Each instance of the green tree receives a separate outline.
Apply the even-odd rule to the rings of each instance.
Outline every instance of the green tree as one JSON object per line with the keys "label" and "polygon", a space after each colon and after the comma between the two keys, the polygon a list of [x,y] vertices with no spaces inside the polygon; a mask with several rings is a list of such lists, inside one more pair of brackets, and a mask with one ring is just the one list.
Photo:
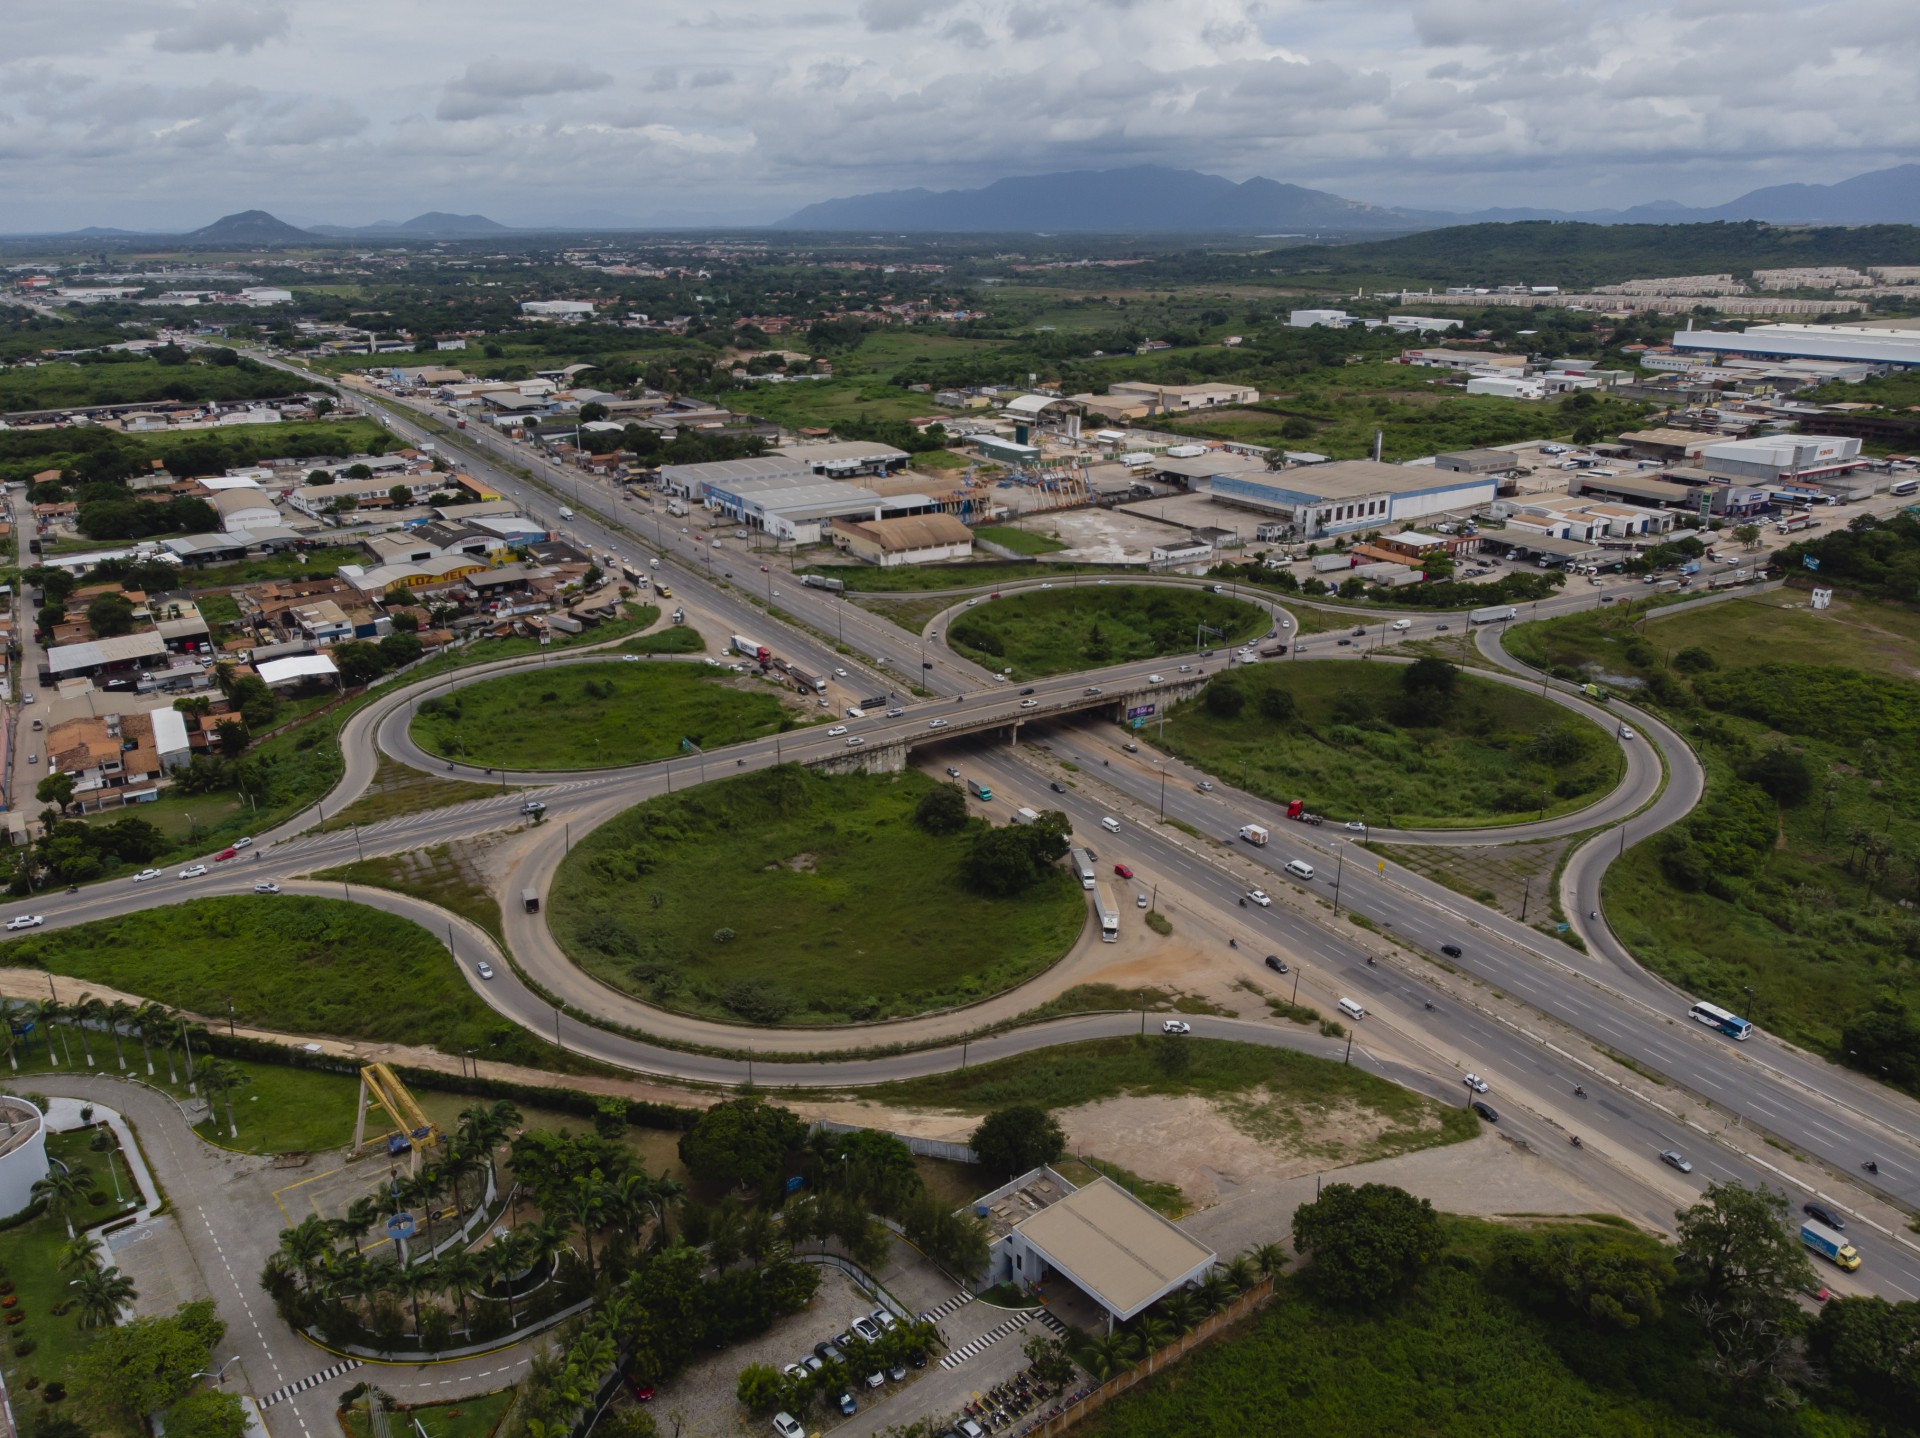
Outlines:
{"label": "green tree", "polygon": [[1708,649],[1695,645],[1681,649],[1673,657],[1672,664],[1674,668],[1685,673],[1700,673],[1718,669],[1718,662]]}
{"label": "green tree", "polygon": [[1814,778],[1804,754],[1777,744],[1762,753],[1743,768],[1742,777],[1760,786],[1783,807],[1794,808],[1804,804],[1813,794]]}
{"label": "green tree", "polygon": [[799,1149],[806,1140],[806,1125],[788,1109],[766,1103],[755,1096],[722,1102],[705,1111],[679,1142],[679,1155],[694,1177],[705,1181],[752,1186],[769,1196],[778,1184],[787,1156]]}
{"label": "green tree", "polygon": [[1335,1300],[1371,1304],[1389,1296],[1417,1277],[1437,1253],[1440,1241],[1439,1223],[1430,1203],[1394,1186],[1372,1183],[1358,1186],[1329,1184],[1315,1202],[1297,1208],[1292,1222],[1295,1250],[1312,1258],[1312,1279]]}
{"label": "green tree", "polygon": [[129,634],[133,628],[135,611],[132,603],[123,593],[109,592],[97,596],[88,603],[86,611],[87,622],[95,637],[101,639]]}
{"label": "green tree", "polygon": [[739,1373],[736,1385],[736,1399],[752,1413],[763,1415],[772,1412],[785,1399],[787,1386],[780,1372],[768,1364],[749,1364]]}
{"label": "green tree", "polygon": [[1402,671],[1402,688],[1407,695],[1442,699],[1451,696],[1455,689],[1459,670],[1452,662],[1433,656],[1423,656]]}
{"label": "green tree", "polygon": [[1012,1177],[1049,1162],[1062,1153],[1065,1143],[1064,1131],[1048,1110],[1038,1104],[1018,1104],[991,1111],[968,1140],[988,1171]]}
{"label": "green tree", "polygon": [[226,1327],[213,1317],[211,1303],[182,1305],[174,1315],[136,1319],[126,1324],[102,1330],[72,1362],[75,1372],[83,1379],[85,1400],[98,1404],[132,1428],[143,1424],[148,1414],[172,1406],[188,1392],[196,1373],[203,1371]]}
{"label": "green tree", "polygon": [[1242,686],[1229,676],[1223,676],[1210,682],[1206,687],[1205,700],[1208,712],[1218,717],[1230,719],[1238,717],[1244,710],[1246,703],[1246,694]]}
{"label": "green tree", "polygon": [[937,786],[925,792],[915,806],[914,817],[916,823],[929,834],[942,835],[958,833],[966,828],[969,818],[964,793],[957,784]]}
{"label": "green tree", "polygon": [[1689,1284],[1711,1302],[1750,1297],[1783,1298],[1812,1282],[1812,1270],[1804,1249],[1790,1225],[1787,1198],[1775,1190],[1749,1187],[1737,1182],[1709,1183],[1703,1201],[1677,1212],[1677,1256]]}
{"label": "green tree", "polygon": [[134,1282],[116,1267],[92,1267],[72,1282],[80,1312],[79,1326],[83,1328],[104,1328],[116,1322],[122,1309],[133,1302],[138,1296]]}
{"label": "green tree", "polygon": [[1283,724],[1290,723],[1296,718],[1297,706],[1295,698],[1291,691],[1276,684],[1271,684],[1262,691],[1259,701],[1260,713],[1270,721]]}
{"label": "green tree", "polygon": [[35,796],[39,802],[54,805],[63,813],[73,804],[75,781],[71,774],[57,771],[46,774],[36,785]]}
{"label": "green tree", "polygon": [[[44,1203],[49,1212],[65,1222],[70,1240],[76,1235],[71,1218],[74,1206],[94,1192],[96,1185],[91,1173],[85,1169],[50,1168],[47,1174],[33,1183],[30,1189],[31,1198]],[[42,1018],[50,1024],[49,1004],[42,1007]]]}
{"label": "green tree", "polygon": [[1662,1316],[1664,1294],[1675,1278],[1675,1269],[1670,1252],[1658,1241],[1608,1228],[1596,1227],[1507,1234],[1497,1264],[1518,1280],[1523,1293],[1536,1301],[1551,1300],[1596,1328],[1632,1329]]}
{"label": "green tree", "polygon": [[1907,1419],[1920,1410],[1920,1302],[1889,1302],[1880,1296],[1832,1298],[1821,1311],[1808,1336],[1809,1356],[1825,1370],[1832,1392],[1848,1406],[1881,1416],[1884,1422]]}

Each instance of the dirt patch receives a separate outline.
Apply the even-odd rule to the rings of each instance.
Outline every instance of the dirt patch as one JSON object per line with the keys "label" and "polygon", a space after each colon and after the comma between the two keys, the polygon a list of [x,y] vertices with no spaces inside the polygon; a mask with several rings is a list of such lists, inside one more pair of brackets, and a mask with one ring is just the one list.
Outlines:
{"label": "dirt patch", "polygon": [[817,869],[818,861],[817,855],[810,852],[805,852],[794,856],[785,862],[785,867],[794,873],[811,873]]}
{"label": "dirt patch", "polygon": [[1397,1126],[1377,1113],[1351,1105],[1306,1109],[1288,1096],[1259,1088],[1226,1100],[1212,1100],[1197,1096],[1119,1097],[1063,1111],[1057,1115],[1067,1133],[1069,1150],[1117,1163],[1148,1179],[1176,1183],[1195,1207],[1210,1205],[1255,1178],[1291,1178],[1339,1167],[1403,1147],[1438,1129],[1437,1120],[1426,1119],[1417,1127]]}

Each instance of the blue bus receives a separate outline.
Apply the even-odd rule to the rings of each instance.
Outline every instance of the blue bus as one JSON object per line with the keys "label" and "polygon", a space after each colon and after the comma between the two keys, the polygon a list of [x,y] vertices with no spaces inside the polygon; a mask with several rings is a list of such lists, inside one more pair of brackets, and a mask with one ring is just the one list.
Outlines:
{"label": "blue bus", "polygon": [[1701,1002],[1692,1005],[1690,1016],[1694,1021],[1715,1029],[1737,1040],[1747,1040],[1753,1028],[1750,1022],[1712,1004]]}

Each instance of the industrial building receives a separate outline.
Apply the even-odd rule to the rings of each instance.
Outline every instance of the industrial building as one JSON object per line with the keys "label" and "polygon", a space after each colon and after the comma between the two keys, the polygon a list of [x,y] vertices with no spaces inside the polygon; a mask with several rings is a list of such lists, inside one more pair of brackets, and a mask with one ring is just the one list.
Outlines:
{"label": "industrial building", "polygon": [[1891,330],[1864,326],[1780,324],[1753,326],[1741,333],[1689,329],[1674,333],[1671,345],[1676,352],[1703,356],[1735,355],[1782,359],[1812,359],[1852,361],[1891,366],[1920,366],[1920,331]]}
{"label": "industrial building", "polygon": [[969,559],[973,550],[973,533],[964,523],[949,514],[937,513],[875,520],[835,519],[826,533],[835,547],[858,559],[882,567]]}
{"label": "industrial building", "polygon": [[727,489],[743,482],[768,479],[844,478],[856,475],[893,473],[906,466],[909,456],[903,451],[876,442],[848,442],[794,445],[765,455],[742,459],[664,466],[660,470],[661,487],[668,493],[704,503],[710,482]]}
{"label": "industrial building", "polygon": [[1709,443],[1699,451],[1699,466],[1718,481],[1743,481],[1770,484],[1786,484],[1836,478],[1861,467],[1860,440],[1853,438],[1804,434],[1778,434]]}
{"label": "industrial building", "polygon": [[1261,476],[1220,476],[1212,484],[1213,499],[1253,510],[1290,515],[1295,533],[1310,539],[1368,529],[1402,526],[1424,517],[1485,506],[1495,497],[1497,486],[1492,476],[1444,473],[1429,466],[1397,466],[1366,460],[1347,460],[1280,471]]}
{"label": "industrial building", "polygon": [[1523,467],[1520,456],[1512,451],[1492,449],[1478,449],[1466,451],[1444,453],[1434,456],[1434,468],[1445,472],[1478,475],[1493,475],[1510,474]]}

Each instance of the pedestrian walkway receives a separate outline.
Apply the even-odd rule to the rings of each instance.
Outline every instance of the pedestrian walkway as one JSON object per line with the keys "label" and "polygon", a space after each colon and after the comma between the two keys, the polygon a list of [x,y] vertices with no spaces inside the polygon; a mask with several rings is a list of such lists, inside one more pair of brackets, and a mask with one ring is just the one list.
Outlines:
{"label": "pedestrian walkway", "polygon": [[361,1359],[348,1358],[307,1377],[279,1388],[259,1401],[259,1407],[265,1409],[361,1366]]}
{"label": "pedestrian walkway", "polygon": [[936,1307],[928,1311],[926,1316],[936,1322],[974,1300],[975,1296],[971,1291],[962,1290]]}
{"label": "pedestrian walkway", "polygon": [[[50,1097],[46,1115],[49,1131],[62,1133],[81,1130],[103,1121],[114,1135],[141,1194],[142,1205],[134,1216],[134,1221],[143,1221],[151,1217],[162,1204],[161,1195],[128,1123],[119,1112],[93,1101],[67,1097]],[[91,1117],[82,1118],[82,1109],[91,1109]]]}
{"label": "pedestrian walkway", "polygon": [[1025,1327],[1036,1319],[1045,1327],[1056,1333],[1063,1332],[1065,1325],[1042,1307],[1018,1312],[1000,1323],[983,1335],[968,1342],[941,1357],[939,1364],[942,1369],[950,1370],[957,1367],[983,1352],[1003,1338]]}

